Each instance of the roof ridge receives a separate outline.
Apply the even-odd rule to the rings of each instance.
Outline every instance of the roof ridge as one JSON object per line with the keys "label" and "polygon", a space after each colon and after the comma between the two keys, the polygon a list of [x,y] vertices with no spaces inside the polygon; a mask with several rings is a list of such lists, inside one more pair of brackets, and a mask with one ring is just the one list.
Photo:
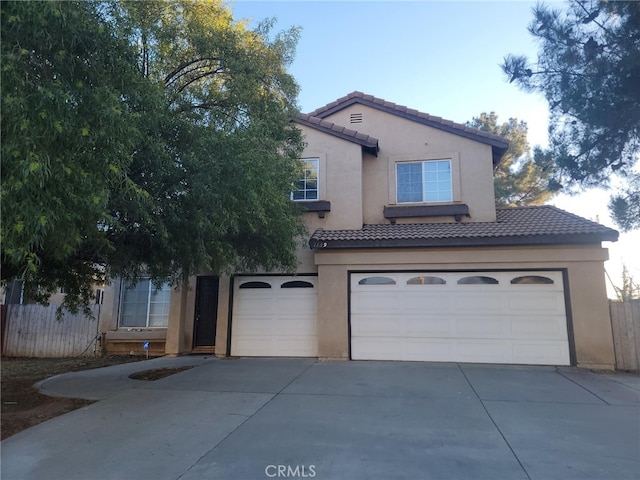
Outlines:
{"label": "roof ridge", "polygon": [[506,211],[520,209],[518,210],[531,209],[549,209],[554,210],[560,214],[564,215],[569,216],[575,219],[579,219],[581,221],[585,221],[593,223],[591,224],[602,226],[606,228],[611,228],[600,223],[560,208],[554,205],[545,204],[543,205],[531,205],[508,207],[496,207],[496,211]]}
{"label": "roof ridge", "polygon": [[311,116],[319,116],[336,108],[345,103],[351,103],[350,100],[367,104],[375,108],[385,107],[410,117],[415,117],[416,120],[420,119],[471,134],[495,141],[505,143],[505,149],[509,142],[505,137],[485,131],[423,112],[417,110],[406,106],[397,104],[372,95],[366,94],[360,91],[354,91],[309,113]]}
{"label": "roof ridge", "polygon": [[525,209],[529,209],[550,208],[555,208],[559,210],[562,210],[552,205],[545,204],[543,205],[526,205],[510,206],[506,206],[496,207],[496,210],[504,210]]}

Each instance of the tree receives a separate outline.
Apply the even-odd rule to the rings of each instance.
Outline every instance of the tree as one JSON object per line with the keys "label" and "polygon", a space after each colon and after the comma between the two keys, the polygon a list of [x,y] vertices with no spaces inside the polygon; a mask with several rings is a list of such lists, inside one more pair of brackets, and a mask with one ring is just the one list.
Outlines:
{"label": "tree", "polygon": [[[548,101],[551,113],[550,132],[551,153],[564,184],[582,186],[607,185],[613,173],[623,179],[633,175],[640,150],[640,41],[640,3],[628,1],[570,0],[565,13],[541,4],[535,7],[529,31],[538,40],[540,47],[536,63],[523,56],[509,55],[504,59],[502,68],[510,80],[526,90],[542,92]],[[615,197],[610,206],[619,225],[624,229],[640,227],[640,217],[633,202],[638,198],[638,180],[628,183],[632,190]]]}
{"label": "tree", "polygon": [[627,178],[626,186],[622,187],[616,195],[612,196],[609,205],[609,209],[614,222],[624,231],[629,231],[640,226],[640,174],[636,173],[631,173]]}
{"label": "tree", "polygon": [[614,287],[618,300],[622,301],[626,301],[640,298],[640,285],[637,283],[629,272],[626,264],[623,264],[622,277],[622,287],[618,287],[614,285]]}
{"label": "tree", "polygon": [[130,153],[140,137],[139,122],[133,109],[120,98],[136,96],[141,90],[140,80],[133,66],[134,55],[126,43],[118,41],[108,24],[102,22],[90,4],[23,3],[6,3],[2,4],[2,207],[2,279],[25,278],[27,295],[42,300],[59,285],[69,289],[88,302],[91,291],[90,282],[78,280],[102,275],[101,269],[90,259],[110,250],[109,241],[97,226],[106,221],[108,203],[116,190],[133,188],[126,174],[130,160]]}
{"label": "tree", "polygon": [[548,156],[538,146],[534,150],[532,157],[527,138],[528,127],[526,123],[513,118],[502,124],[498,124],[498,116],[492,111],[491,113],[481,113],[479,117],[474,118],[466,125],[491,133],[501,135],[509,140],[509,148],[494,170],[494,189],[497,206],[516,206],[539,205],[544,203],[552,197],[557,188],[552,176],[553,172],[553,166]]}
{"label": "tree", "polygon": [[297,175],[296,161],[302,148],[301,136],[290,120],[296,108],[297,85],[286,71],[298,36],[295,30],[272,36],[269,22],[253,32],[234,22],[228,8],[217,1],[192,3],[187,1],[150,3],[30,2],[2,2],[2,279],[22,278],[27,296],[43,302],[58,287],[66,288],[68,306],[74,309],[90,302],[93,281],[118,276],[135,279],[148,274],[157,284],[167,279],[179,284],[198,271],[221,272],[226,269],[293,268],[296,242],[303,229],[296,207],[289,200],[290,185]]}

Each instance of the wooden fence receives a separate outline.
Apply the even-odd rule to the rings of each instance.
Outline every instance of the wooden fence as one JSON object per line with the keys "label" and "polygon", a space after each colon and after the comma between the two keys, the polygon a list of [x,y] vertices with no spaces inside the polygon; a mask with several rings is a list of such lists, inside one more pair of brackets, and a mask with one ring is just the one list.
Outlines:
{"label": "wooden fence", "polygon": [[44,306],[38,305],[8,305],[6,317],[2,355],[14,357],[40,357],[44,358],[71,357],[82,355],[96,355],[100,305],[95,305],[91,307],[93,318],[88,317],[80,312],[74,316],[66,310],[63,316],[59,321],[56,315],[57,305]]}
{"label": "wooden fence", "polygon": [[610,301],[609,304],[614,342],[616,361],[616,368],[619,370],[631,370],[635,371],[640,370],[640,300],[629,300],[624,302],[618,301]]}

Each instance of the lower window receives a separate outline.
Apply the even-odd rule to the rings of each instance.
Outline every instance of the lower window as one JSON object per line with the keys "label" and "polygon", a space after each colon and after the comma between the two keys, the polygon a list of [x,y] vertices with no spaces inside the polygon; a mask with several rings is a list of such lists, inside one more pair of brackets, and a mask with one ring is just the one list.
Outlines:
{"label": "lower window", "polygon": [[122,293],[120,324],[121,327],[166,327],[168,323],[168,319],[170,300],[171,286],[165,282],[159,289],[148,279],[142,279],[134,286],[127,282]]}

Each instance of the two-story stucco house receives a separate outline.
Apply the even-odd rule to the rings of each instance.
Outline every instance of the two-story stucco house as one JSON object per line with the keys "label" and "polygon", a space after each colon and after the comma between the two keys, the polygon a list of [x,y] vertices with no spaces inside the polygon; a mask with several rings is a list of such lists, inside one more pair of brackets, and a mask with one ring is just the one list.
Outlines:
{"label": "two-story stucco house", "polygon": [[111,347],[137,350],[142,341],[150,341],[156,353],[211,352],[224,356],[295,356],[363,360],[367,359],[562,365],[614,368],[614,351],[605,285],[604,264],[608,254],[600,242],[617,240],[617,231],[550,206],[514,208],[495,208],[492,172],[509,145],[504,138],[422,113],[357,91],[295,120],[305,136],[305,172],[292,193],[292,199],[305,207],[305,221],[311,235],[306,246],[300,249],[296,275],[272,273],[218,277],[205,274],[193,279],[191,289],[154,291],[147,281],[132,290],[116,281],[107,292],[101,326]]}

